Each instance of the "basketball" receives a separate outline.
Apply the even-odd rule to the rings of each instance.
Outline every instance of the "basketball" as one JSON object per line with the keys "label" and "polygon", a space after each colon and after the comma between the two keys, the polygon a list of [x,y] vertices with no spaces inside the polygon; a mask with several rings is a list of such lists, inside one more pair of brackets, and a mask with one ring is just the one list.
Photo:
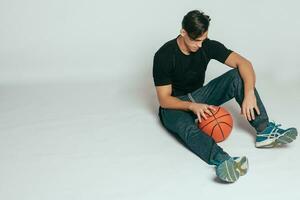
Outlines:
{"label": "basketball", "polygon": [[213,114],[213,116],[210,116],[206,113],[207,119],[201,118],[201,122],[198,122],[198,127],[205,133],[213,138],[217,143],[220,142],[224,141],[230,134],[232,130],[233,124],[233,119],[230,113],[223,107],[217,107],[215,106],[216,111],[211,111]]}

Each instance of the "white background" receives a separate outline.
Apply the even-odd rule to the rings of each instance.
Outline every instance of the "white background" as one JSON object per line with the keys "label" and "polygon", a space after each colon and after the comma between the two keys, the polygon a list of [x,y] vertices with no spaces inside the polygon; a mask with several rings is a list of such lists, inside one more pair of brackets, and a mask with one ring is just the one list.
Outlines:
{"label": "white background", "polygon": [[[65,0],[0,0],[0,199],[129,199],[133,199],[234,198],[251,199],[255,198],[278,199],[285,197],[296,199],[300,197],[298,188],[300,172],[298,170],[300,150],[296,141],[285,148],[266,150],[259,150],[254,147],[255,133],[246,121],[239,116],[239,107],[233,100],[225,105],[234,114],[235,122],[233,135],[220,145],[233,156],[246,155],[250,162],[250,172],[233,185],[221,184],[215,178],[215,170],[182,146],[165,131],[157,119],[157,109],[158,105],[152,78],[152,63],[154,54],[160,46],[178,35],[182,18],[189,10],[201,9],[212,18],[208,37],[219,41],[229,48],[241,54],[252,62],[257,76],[257,87],[268,111],[270,118],[286,126],[299,126],[299,116],[300,62],[299,51],[300,41],[299,2],[295,0],[277,1],[266,0],[254,1],[229,0],[225,1],[169,1],[143,1],[131,0],[127,1]],[[226,66],[212,60],[208,66],[206,82],[228,70]]]}

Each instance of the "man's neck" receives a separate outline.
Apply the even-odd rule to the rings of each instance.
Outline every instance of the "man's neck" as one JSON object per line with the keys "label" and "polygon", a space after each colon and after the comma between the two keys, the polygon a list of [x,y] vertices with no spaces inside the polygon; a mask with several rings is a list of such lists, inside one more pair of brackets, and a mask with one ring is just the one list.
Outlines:
{"label": "man's neck", "polygon": [[188,55],[190,55],[190,53],[187,48],[185,44],[184,43],[182,36],[181,35],[177,38],[176,42],[177,40],[177,46],[178,44],[179,48],[183,54]]}

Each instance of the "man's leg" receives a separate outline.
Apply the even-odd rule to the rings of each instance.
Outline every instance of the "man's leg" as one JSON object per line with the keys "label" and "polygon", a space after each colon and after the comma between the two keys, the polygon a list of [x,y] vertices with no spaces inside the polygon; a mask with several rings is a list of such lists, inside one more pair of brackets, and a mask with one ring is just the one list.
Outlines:
{"label": "man's leg", "polygon": [[204,133],[200,130],[195,122],[196,115],[190,112],[172,109],[160,109],[160,114],[159,112],[160,119],[164,127],[177,138],[179,137],[180,141],[189,149],[197,155],[208,164],[216,165],[216,175],[222,180],[226,182],[235,182],[241,176],[246,175],[248,168],[248,161],[246,157],[230,157],[221,147],[217,145],[213,139]]}
{"label": "man's leg", "polygon": [[[241,107],[244,97],[244,87],[243,82],[239,74],[238,69],[233,69],[214,79],[207,84],[203,87],[198,89],[190,94],[191,96],[196,102],[205,103],[218,106],[234,98],[235,98],[238,103]],[[258,132],[263,130],[267,127],[269,120],[266,110],[258,93],[255,88],[255,94],[257,102],[258,107],[260,111],[260,116],[255,111],[255,120],[248,121]]]}
{"label": "man's leg", "polygon": [[223,149],[217,145],[213,139],[204,133],[200,130],[195,122],[195,117],[193,113],[186,111],[171,109],[167,109],[161,108],[159,114],[162,125],[171,133],[177,138],[179,138],[182,143],[189,149],[193,152],[208,164],[213,164],[217,165],[231,157],[227,153],[223,151]]}
{"label": "man's leg", "polygon": [[[220,105],[233,98],[235,98],[238,103],[241,107],[244,97],[244,84],[242,79],[237,69],[233,69],[211,81],[205,86],[188,95],[197,102],[201,102],[214,105]],[[260,111],[260,116],[255,111],[255,119],[248,122],[257,130],[256,147],[273,147],[275,146],[289,143],[296,139],[298,134],[296,128],[292,128],[284,129],[279,128],[280,124],[276,124],[272,122],[270,122],[265,108],[258,93],[256,89],[254,90],[257,102],[258,107]]]}

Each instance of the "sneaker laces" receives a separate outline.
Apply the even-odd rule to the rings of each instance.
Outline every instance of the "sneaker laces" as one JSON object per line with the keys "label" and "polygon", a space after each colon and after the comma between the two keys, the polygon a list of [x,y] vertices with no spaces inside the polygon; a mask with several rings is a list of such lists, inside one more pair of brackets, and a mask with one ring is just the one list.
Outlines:
{"label": "sneaker laces", "polygon": [[283,125],[281,124],[276,124],[274,120],[271,124],[271,127],[273,127],[271,133],[275,132],[280,129],[279,127]]}
{"label": "sneaker laces", "polygon": [[268,126],[269,127],[273,128],[272,129],[271,132],[263,134],[262,133],[257,136],[264,137],[277,137],[278,133],[277,130],[281,130],[280,129],[279,127],[283,125],[281,124],[277,124],[275,123],[277,122],[273,121],[269,123]]}

